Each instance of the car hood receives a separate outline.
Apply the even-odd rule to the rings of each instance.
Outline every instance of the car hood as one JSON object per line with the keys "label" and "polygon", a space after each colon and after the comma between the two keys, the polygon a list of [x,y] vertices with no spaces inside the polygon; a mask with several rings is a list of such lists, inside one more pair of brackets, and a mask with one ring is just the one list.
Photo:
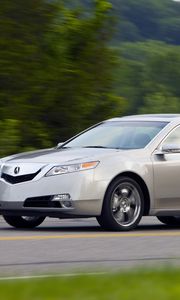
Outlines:
{"label": "car hood", "polygon": [[76,162],[89,160],[89,161],[97,159],[97,160],[101,157],[111,155],[114,153],[121,151],[116,149],[112,149],[90,148],[92,149],[86,148],[64,148],[60,149],[48,149],[30,152],[15,155],[7,157],[1,160],[5,163],[32,163],[53,164],[63,164]]}

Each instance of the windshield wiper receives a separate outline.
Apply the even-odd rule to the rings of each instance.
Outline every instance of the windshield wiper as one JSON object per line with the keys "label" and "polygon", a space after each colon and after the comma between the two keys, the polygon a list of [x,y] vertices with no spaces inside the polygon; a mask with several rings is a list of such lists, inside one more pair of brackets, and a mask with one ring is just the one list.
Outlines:
{"label": "windshield wiper", "polygon": [[95,146],[85,146],[82,148],[96,148],[109,149],[108,147],[97,145],[93,145]]}

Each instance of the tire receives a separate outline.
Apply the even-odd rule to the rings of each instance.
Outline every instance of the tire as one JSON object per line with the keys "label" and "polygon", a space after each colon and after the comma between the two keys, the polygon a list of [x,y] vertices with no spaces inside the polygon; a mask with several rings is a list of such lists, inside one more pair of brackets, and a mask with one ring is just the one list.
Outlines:
{"label": "tire", "polygon": [[138,183],[134,180],[128,177],[119,177],[113,181],[110,185],[106,193],[104,200],[101,216],[97,216],[97,220],[101,227],[106,230],[123,231],[128,231],[133,229],[137,226],[141,219],[143,215],[144,209],[144,196],[142,191]]}
{"label": "tire", "polygon": [[32,217],[18,216],[14,216],[4,215],[3,217],[6,222],[10,225],[16,228],[30,228],[28,229],[34,228],[38,226],[44,221],[45,217]]}
{"label": "tire", "polygon": [[180,226],[180,216],[157,216],[157,219],[161,222],[167,225],[172,226]]}

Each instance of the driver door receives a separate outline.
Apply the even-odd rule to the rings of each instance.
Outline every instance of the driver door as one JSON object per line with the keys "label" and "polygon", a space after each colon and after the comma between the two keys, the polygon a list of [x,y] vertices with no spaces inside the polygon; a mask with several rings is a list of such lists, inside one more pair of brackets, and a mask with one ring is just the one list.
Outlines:
{"label": "driver door", "polygon": [[[169,145],[169,151],[165,151],[158,154],[153,153],[153,159],[154,181],[155,207],[156,209],[169,210],[180,210],[180,125],[170,132],[170,133],[166,139],[162,143],[160,147],[162,150],[165,145],[167,149]],[[175,149],[173,151],[173,144]]]}

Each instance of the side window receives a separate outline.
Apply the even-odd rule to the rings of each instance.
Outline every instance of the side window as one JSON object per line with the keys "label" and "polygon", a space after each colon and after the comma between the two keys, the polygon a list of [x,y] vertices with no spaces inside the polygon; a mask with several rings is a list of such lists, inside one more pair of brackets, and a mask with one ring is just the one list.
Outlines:
{"label": "side window", "polygon": [[170,144],[175,144],[180,145],[180,126],[178,127],[171,132],[168,137],[164,140],[163,145]]}

